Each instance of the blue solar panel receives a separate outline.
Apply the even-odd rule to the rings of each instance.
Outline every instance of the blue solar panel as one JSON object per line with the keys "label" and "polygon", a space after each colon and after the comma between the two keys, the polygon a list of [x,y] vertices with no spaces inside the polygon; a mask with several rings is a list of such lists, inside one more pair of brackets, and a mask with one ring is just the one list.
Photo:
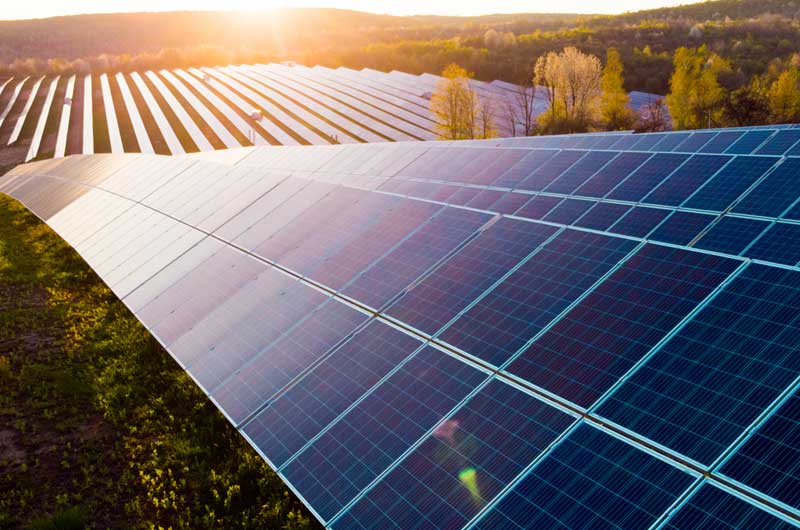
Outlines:
{"label": "blue solar panel", "polygon": [[588,152],[584,151],[561,151],[541,165],[529,175],[520,182],[516,187],[520,189],[535,191],[541,191]]}
{"label": "blue solar panel", "polygon": [[[443,208],[439,205],[408,199],[404,199],[354,239],[341,248],[337,253],[327,258],[308,274],[314,280],[333,289],[340,289],[358,274],[417,230]],[[469,231],[468,226],[464,231]]]}
{"label": "blue solar panel", "polygon": [[738,266],[738,261],[706,254],[653,245],[646,245],[526,349],[508,368],[510,372],[583,407],[590,406],[686,316]]}
{"label": "blue solar panel", "polygon": [[598,202],[573,224],[581,227],[604,231],[620,219],[631,207],[625,204]]}
{"label": "blue solar panel", "polygon": [[608,229],[611,232],[634,237],[645,237],[671,213],[671,210],[643,207],[634,207],[617,222]]}
{"label": "blue solar panel", "polygon": [[281,466],[293,455],[337,417],[422,345],[420,341],[379,321],[373,321],[328,357],[255,417],[245,428],[245,432],[255,444],[268,454],[273,465]]}
{"label": "blue solar panel", "polygon": [[668,217],[648,236],[649,239],[669,243],[681,245],[687,245],[696,237],[717,217],[715,215],[681,211],[675,211]]}
{"label": "blue solar panel", "polygon": [[782,155],[788,151],[792,146],[800,140],[800,130],[787,129],[789,130],[780,130],[760,147],[755,153],[761,155]]}
{"label": "blue solar panel", "polygon": [[693,246],[701,249],[737,255],[743,251],[771,224],[767,221],[725,216],[710,228]]}
{"label": "blue solar panel", "polygon": [[640,136],[636,135],[621,135],[618,141],[613,144],[613,149],[623,151],[631,150],[636,143],[640,140]]}
{"label": "blue solar panel", "polygon": [[719,155],[694,155],[688,161],[665,180],[642,200],[646,203],[674,206],[678,206],[682,203],[729,161],[731,157]]}
{"label": "blue solar panel", "polygon": [[493,185],[499,187],[514,188],[526,177],[554,156],[559,151],[555,150],[535,150],[527,153],[525,157],[509,168],[494,181]]}
{"label": "blue solar panel", "polygon": [[706,465],[710,465],[800,373],[800,273],[766,266],[753,265],[747,268],[708,305],[658,351],[599,408],[600,414]]}
{"label": "blue solar panel", "polygon": [[434,334],[461,310],[465,308],[496,281],[556,232],[556,228],[526,221],[503,218],[483,232],[389,307],[386,312],[390,316],[411,325],[428,334]]}
{"label": "blue solar panel", "polygon": [[674,514],[663,528],[667,530],[692,530],[701,528],[705,530],[760,530],[764,529],[783,530],[791,530],[797,527],[757,507],[749,502],[706,483]]}
{"label": "blue solar panel", "polygon": [[591,197],[604,197],[616,186],[646,161],[652,155],[648,153],[626,153],[621,154],[587,181],[575,191],[575,195],[579,195]]}
{"label": "blue solar panel", "polygon": [[504,383],[494,380],[445,421],[416,449],[332,525],[334,529],[368,529],[459,528],[469,521],[570,425],[575,419]]}
{"label": "blue solar panel", "polygon": [[516,216],[524,217],[530,219],[541,219],[549,213],[552,209],[563,201],[562,197],[558,197],[543,195],[539,195],[533,197],[516,212]]}
{"label": "blue solar panel", "polygon": [[773,166],[776,160],[771,157],[738,157],[728,164],[685,203],[685,207],[709,210],[722,211],[729,207],[736,199],[760,177]]}
{"label": "blue solar panel", "polygon": [[470,211],[447,208],[424,224],[409,237],[393,248],[342,289],[344,294],[376,308],[380,308],[465,241],[490,219],[490,215]]}
{"label": "blue solar panel", "polygon": [[494,507],[474,527],[481,530],[495,530],[499,528],[529,529],[533,530],[555,528],[567,530],[617,530],[623,528],[649,528],[692,482],[694,478],[680,470],[611,436],[584,424],[567,437]]}
{"label": "blue solar panel", "polygon": [[544,190],[553,193],[557,193],[570,194],[610,161],[618,153],[605,151],[592,151],[587,154],[563,173],[554,181],[549,184]]}
{"label": "blue solar panel", "polygon": [[594,201],[574,199],[566,199],[552,209],[542,220],[550,222],[568,225],[573,223],[592,207],[595,203]]}
{"label": "blue solar panel", "polygon": [[487,378],[486,374],[430,346],[422,350],[321,435],[301,453],[280,470],[324,520],[329,520],[383,471],[440,421],[443,417]]}
{"label": "blue solar panel", "polygon": [[640,200],[688,159],[686,154],[657,153],[627,178],[607,196],[611,199],[636,202]]}
{"label": "blue solar panel", "polygon": [[678,145],[673,151],[678,152],[694,153],[699,151],[703,146],[716,136],[717,132],[695,132],[688,138]]}
{"label": "blue solar panel", "polygon": [[442,339],[497,366],[504,363],[530,339],[634,248],[635,244],[630,240],[571,230],[566,230],[551,241],[480,301],[461,316],[440,335]]}
{"label": "blue solar panel", "polygon": [[747,257],[780,263],[790,265],[796,265],[800,260],[800,225],[783,223],[776,223],[763,233],[758,240],[754,242],[752,246],[744,252]]}
{"label": "blue solar panel", "polygon": [[637,142],[633,144],[632,149],[635,150],[642,151],[651,150],[652,147],[660,142],[667,135],[663,133],[652,133],[648,134],[640,134]]}
{"label": "blue solar panel", "polygon": [[730,458],[721,468],[721,472],[796,509],[800,508],[800,396],[796,391]]}
{"label": "blue solar panel", "polygon": [[771,172],[734,207],[733,212],[771,217],[778,217],[791,206],[800,195],[800,158],[788,158]]}
{"label": "blue solar panel", "polygon": [[740,131],[721,131],[714,136],[711,140],[704,144],[702,148],[698,149],[698,152],[705,153],[723,153],[743,135],[744,133]]}
{"label": "blue solar panel", "polygon": [[[653,134],[595,134],[480,141],[257,149],[210,163],[202,157],[167,164],[159,158],[78,157],[17,168],[0,181],[0,190],[23,201],[79,252],[201,387],[327,528],[585,528],[771,528],[800,522],[800,403],[800,186],[800,128],[768,127]],[[178,166],[190,169],[174,178]]]}
{"label": "blue solar panel", "polygon": [[498,213],[509,215],[515,214],[522,206],[530,200],[530,195],[516,192],[507,192],[489,206],[489,209]]}
{"label": "blue solar panel", "polygon": [[592,147],[595,149],[610,149],[614,144],[618,142],[623,135],[601,135]]}
{"label": "blue solar panel", "polygon": [[773,130],[754,130],[746,133],[737,141],[728,148],[725,152],[729,154],[750,154],[761,145],[773,134]]}
{"label": "blue solar panel", "polygon": [[677,132],[675,133],[665,134],[660,141],[651,147],[649,151],[659,151],[666,152],[671,151],[689,137],[692,134],[688,132]]}
{"label": "blue solar panel", "polygon": [[335,300],[330,300],[293,327],[277,341],[242,366],[229,378],[223,381],[218,376],[214,382],[219,382],[211,393],[236,421],[241,421],[307,369],[323,358],[329,351],[366,321],[368,317],[364,314]]}

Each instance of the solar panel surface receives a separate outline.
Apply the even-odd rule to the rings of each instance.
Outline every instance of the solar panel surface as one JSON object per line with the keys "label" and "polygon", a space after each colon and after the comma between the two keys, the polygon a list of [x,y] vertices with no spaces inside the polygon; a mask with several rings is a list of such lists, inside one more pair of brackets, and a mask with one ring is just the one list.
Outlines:
{"label": "solar panel surface", "polygon": [[792,183],[797,159],[787,155],[791,128],[637,135],[620,144],[621,135],[584,135],[451,143],[413,143],[253,149],[224,158],[111,155],[79,156],[18,166],[0,181],[0,190],[21,201],[71,244],[130,308],[322,522],[330,528],[788,528],[800,525],[797,473],[800,433],[800,326],[800,224],[791,216],[800,192]]}

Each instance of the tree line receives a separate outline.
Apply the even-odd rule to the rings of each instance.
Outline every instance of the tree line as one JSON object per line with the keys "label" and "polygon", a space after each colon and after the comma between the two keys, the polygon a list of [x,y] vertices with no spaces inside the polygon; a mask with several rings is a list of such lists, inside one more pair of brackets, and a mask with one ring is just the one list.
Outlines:
{"label": "tree line", "polygon": [[583,53],[572,46],[558,53],[551,52],[537,59],[532,74],[507,97],[479,94],[469,81],[474,75],[455,63],[449,65],[442,71],[442,77],[431,96],[430,109],[437,119],[439,138],[447,140],[492,138],[498,134],[498,124],[504,125],[510,135],[559,134],[603,130],[610,131],[636,129],[642,131],[664,130],[669,125],[660,98],[638,110],[632,109],[624,87],[623,68],[619,53],[615,48],[608,49],[604,67],[598,57]]}
{"label": "tree line", "polygon": [[[647,132],[675,129],[690,129],[800,122],[800,53],[787,60],[773,60],[765,74],[755,75],[746,84],[734,89],[727,88],[722,81],[733,70],[729,61],[702,45],[694,48],[680,47],[672,58],[673,70],[669,80],[670,91],[665,98],[655,98],[640,109],[632,108],[625,88],[624,69],[620,54],[615,48],[608,48],[604,66],[597,56],[569,47],[558,53],[550,52],[533,61],[534,66],[512,97],[502,98],[478,94],[468,81],[474,75],[455,63],[446,66],[431,99],[430,108],[440,124],[439,136],[443,139],[465,139],[490,138],[497,135],[497,123],[504,123],[510,135],[557,134],[603,131],[633,130]],[[498,34],[487,34],[487,38],[501,42],[509,38]]]}

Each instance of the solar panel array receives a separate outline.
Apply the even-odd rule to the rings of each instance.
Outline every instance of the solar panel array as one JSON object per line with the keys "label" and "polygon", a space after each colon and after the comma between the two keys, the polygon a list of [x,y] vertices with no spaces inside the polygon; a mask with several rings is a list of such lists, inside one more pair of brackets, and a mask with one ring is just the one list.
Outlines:
{"label": "solar panel array", "polygon": [[[178,154],[255,145],[324,145],[369,142],[428,140],[436,138],[435,118],[429,109],[429,98],[441,77],[429,74],[418,76],[397,72],[385,73],[367,69],[357,71],[345,68],[306,67],[295,65],[269,64],[168,70],[94,75],[9,79],[0,85],[0,141],[7,145],[30,139],[25,161],[93,152]],[[495,124],[501,136],[513,136],[506,109],[519,107],[518,87],[509,83],[471,81],[479,97],[495,100]],[[538,92],[534,110],[537,115],[549,105],[543,88]],[[651,94],[631,93],[631,101],[638,106]]]}
{"label": "solar panel array", "polygon": [[20,200],[75,248],[328,528],[670,528],[792,528],[800,525],[800,163],[800,129],[781,127],[636,135],[607,134],[450,143],[405,143],[295,148],[257,148],[179,157],[96,155],[37,162],[15,168],[0,184],[0,190]]}

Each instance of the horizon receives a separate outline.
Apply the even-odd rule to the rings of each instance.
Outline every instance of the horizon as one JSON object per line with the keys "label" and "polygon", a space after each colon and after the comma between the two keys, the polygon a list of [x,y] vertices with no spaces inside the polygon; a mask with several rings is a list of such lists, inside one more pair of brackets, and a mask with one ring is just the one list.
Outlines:
{"label": "horizon", "polygon": [[66,16],[96,15],[105,14],[233,11],[248,12],[268,12],[275,9],[296,8],[341,9],[381,15],[406,16],[459,16],[468,17],[505,14],[542,14],[611,15],[657,8],[701,3],[707,0],[611,0],[600,3],[583,0],[565,0],[559,3],[560,10],[547,9],[551,4],[543,0],[500,0],[491,3],[477,0],[467,0],[459,3],[445,2],[432,9],[430,3],[419,0],[410,0],[402,3],[383,1],[378,2],[362,0],[300,0],[287,5],[280,1],[232,0],[223,4],[210,0],[193,1],[181,0],[143,0],[135,3],[124,1],[115,3],[122,4],[121,9],[109,10],[107,1],[93,0],[80,0],[67,4],[51,1],[20,3],[0,8],[0,21],[14,21],[42,19]]}

